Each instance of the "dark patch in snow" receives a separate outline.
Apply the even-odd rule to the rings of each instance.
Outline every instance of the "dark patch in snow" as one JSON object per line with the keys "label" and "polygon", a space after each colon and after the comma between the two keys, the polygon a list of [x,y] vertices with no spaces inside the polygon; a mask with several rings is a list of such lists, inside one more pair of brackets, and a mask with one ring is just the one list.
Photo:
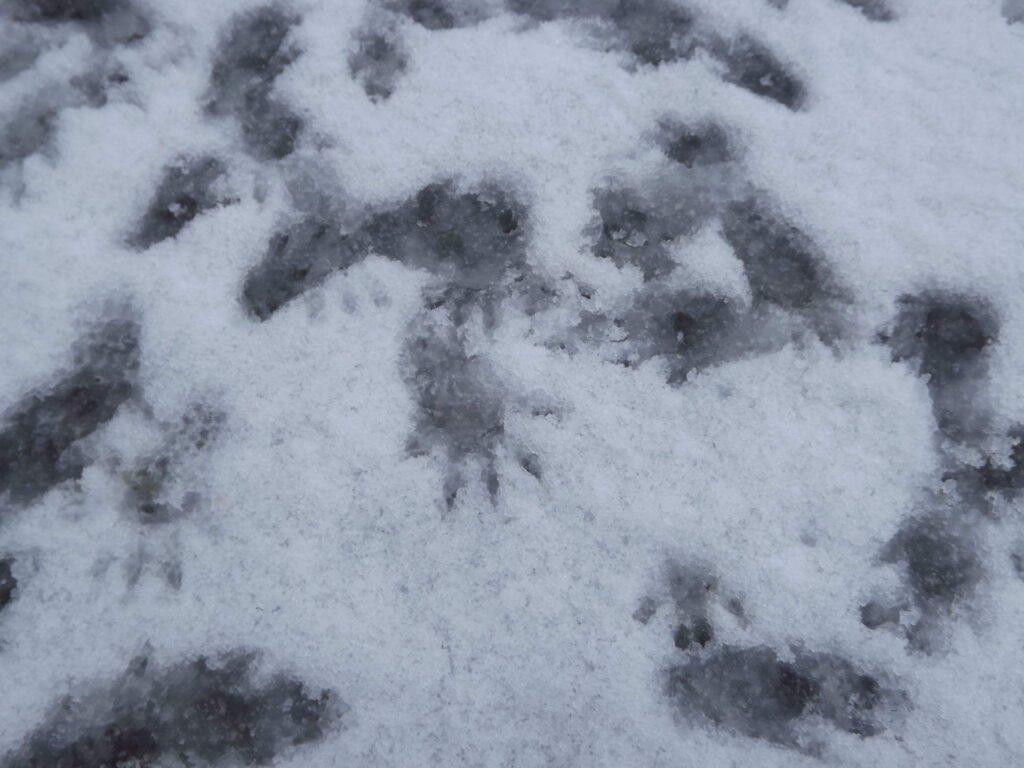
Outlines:
{"label": "dark patch in snow", "polygon": [[457,10],[442,0],[393,0],[389,5],[394,11],[408,17],[418,24],[430,30],[447,30],[467,23],[467,19],[462,18],[463,14],[459,14]]}
{"label": "dark patch in snow", "polygon": [[200,157],[191,159],[183,159],[168,167],[143,217],[129,241],[133,247],[143,250],[167,239],[175,237],[196,217],[213,208],[228,202],[224,195],[218,192],[215,184],[223,178],[226,169],[218,159],[211,157]]}
{"label": "dark patch in snow", "polygon": [[122,4],[122,0],[16,0],[14,5],[16,18],[20,20],[43,21],[96,21],[119,8]]}
{"label": "dark patch in snow", "polygon": [[794,312],[807,312],[842,297],[822,256],[810,238],[793,224],[776,214],[774,209],[756,196],[730,204],[723,218],[723,236],[743,264],[755,303],[768,303]]}
{"label": "dark patch in snow", "polygon": [[210,95],[206,108],[213,115],[233,115],[239,120],[243,139],[249,152],[259,159],[281,159],[293,152],[303,127],[302,120],[274,95],[274,82],[298,56],[300,52],[286,40],[299,19],[275,6],[268,6],[236,16],[222,37],[211,75]]}
{"label": "dark patch in snow", "polygon": [[901,563],[905,566],[909,585],[921,606],[946,609],[970,596],[980,580],[982,569],[976,546],[963,524],[945,516],[933,515],[915,518],[907,523],[887,547],[882,559],[888,562]]}
{"label": "dark patch in snow", "polygon": [[688,168],[721,164],[734,159],[731,145],[726,131],[720,126],[714,123],[707,123],[690,126],[676,123],[667,123],[662,126],[662,146],[668,158]]}
{"label": "dark patch in snow", "polygon": [[876,629],[884,625],[891,624],[899,624],[903,608],[897,605],[885,605],[876,601],[871,601],[861,607],[860,615],[862,624],[869,629]]}
{"label": "dark patch in snow", "polygon": [[994,462],[990,457],[978,471],[978,475],[983,485],[987,490],[999,492],[1008,497],[1013,497],[1019,494],[1024,487],[1024,427],[1017,426],[1011,430],[1009,436],[1013,442],[1006,462]]}
{"label": "dark patch in snow", "polygon": [[345,710],[331,691],[310,692],[302,681],[280,672],[263,681],[254,675],[254,654],[237,650],[214,662],[202,657],[157,671],[146,658],[137,659],[126,674],[105,688],[80,692],[55,706],[45,722],[2,764],[7,768],[108,768],[174,764],[211,765],[227,759],[243,765],[267,765],[288,748],[319,741]]}
{"label": "dark patch in snow", "polygon": [[7,607],[13,599],[19,582],[13,573],[14,559],[9,557],[0,559],[0,611]]}
{"label": "dark patch in snow", "polygon": [[769,647],[738,648],[725,645],[706,651],[697,651],[688,655],[686,661],[671,668],[667,688],[683,715],[692,720],[703,720],[742,735],[791,747],[801,747],[796,726],[813,718],[821,718],[839,730],[865,737],[873,736],[884,730],[879,715],[889,695],[876,676],[864,672],[847,660],[833,654],[797,651],[791,661],[783,660]]}
{"label": "dark patch in snow", "polygon": [[45,149],[52,143],[60,114],[65,109],[79,107],[99,108],[107,104],[109,87],[121,84],[125,76],[123,72],[115,68],[105,70],[101,68],[87,71],[70,79],[66,86],[56,83],[20,104],[17,110],[0,124],[0,170]]}
{"label": "dark patch in snow", "polygon": [[893,21],[897,18],[895,13],[890,7],[887,0],[841,0],[839,1],[858,10],[868,19],[872,21],[883,22],[889,22]]}
{"label": "dark patch in snow", "polygon": [[408,56],[395,30],[380,25],[361,30],[355,34],[353,41],[353,49],[348,58],[349,68],[353,78],[359,82],[368,97],[375,101],[385,100],[391,96],[408,65]]}
{"label": "dark patch in snow", "polygon": [[712,48],[713,54],[723,62],[725,69],[723,79],[760,97],[772,100],[791,110],[798,110],[806,99],[806,88],[801,80],[764,44],[747,35],[741,35],[733,39],[715,44]]}
{"label": "dark patch in snow", "polygon": [[1004,17],[1009,24],[1024,22],[1024,0],[1003,0],[1002,11]]}
{"label": "dark patch in snow", "polygon": [[139,326],[133,319],[120,318],[106,321],[78,343],[74,356],[74,369],[45,390],[29,394],[8,410],[0,435],[0,496],[6,495],[15,503],[23,504],[32,501],[63,481],[80,477],[85,465],[84,460],[74,448],[76,442],[89,435],[112,418],[118,408],[134,394],[136,389],[135,377],[139,363]]}
{"label": "dark patch in snow", "polygon": [[599,228],[593,250],[595,257],[611,259],[619,268],[629,265],[638,267],[647,281],[664,277],[676,267],[671,251],[673,244],[681,238],[694,234],[702,223],[715,215],[721,202],[716,191],[706,192],[682,181],[670,189],[660,189],[649,192],[629,187],[613,187],[596,191],[594,195],[595,208],[599,218]]}
{"label": "dark patch in snow", "polygon": [[204,405],[196,405],[185,414],[180,424],[170,432],[161,446],[151,454],[140,459],[124,476],[126,487],[126,504],[143,523],[161,523],[176,519],[190,512],[199,501],[198,492],[187,487],[187,475],[182,478],[182,467],[207,450],[220,433],[224,420],[223,414]]}
{"label": "dark patch in snow", "polygon": [[916,365],[918,374],[927,377],[936,421],[943,434],[958,441],[980,436],[988,426],[989,410],[978,402],[988,371],[988,349],[997,341],[999,326],[995,314],[985,303],[955,294],[925,293],[917,296],[905,295],[899,301],[899,312],[891,332],[882,335],[890,346],[894,361],[909,361]]}
{"label": "dark patch in snow", "polygon": [[340,225],[318,214],[273,237],[265,259],[246,277],[242,301],[252,315],[264,321],[284,304],[323,282],[336,271],[346,269],[372,252],[433,273],[444,287],[442,300],[458,310],[467,306],[488,303],[508,272],[525,264],[524,210],[509,196],[499,191],[456,192],[451,184],[436,184],[423,188],[415,197],[390,210],[371,215],[352,233],[342,233]]}
{"label": "dark patch in snow", "polygon": [[145,37],[150,32],[150,22],[127,0],[12,0],[9,5],[15,21],[42,24],[76,23],[88,31],[93,40],[101,44],[111,45],[135,42]]}
{"label": "dark patch in snow", "polygon": [[509,6],[514,12],[529,16],[540,21],[549,21],[561,18],[590,19],[609,22],[613,26],[619,45],[632,53],[641,64],[656,66],[691,57],[696,46],[694,17],[689,10],[669,0],[548,0],[510,0]]}
{"label": "dark patch in snow", "polygon": [[444,310],[433,310],[414,321],[416,331],[406,346],[406,378],[415,395],[418,417],[407,448],[414,456],[438,447],[445,452],[449,463],[449,475],[445,483],[445,502],[450,508],[465,482],[463,474],[467,459],[473,458],[479,461],[483,479],[492,497],[500,490],[496,466],[497,449],[504,434],[505,403],[503,382],[485,358],[469,353],[459,331],[448,319]]}

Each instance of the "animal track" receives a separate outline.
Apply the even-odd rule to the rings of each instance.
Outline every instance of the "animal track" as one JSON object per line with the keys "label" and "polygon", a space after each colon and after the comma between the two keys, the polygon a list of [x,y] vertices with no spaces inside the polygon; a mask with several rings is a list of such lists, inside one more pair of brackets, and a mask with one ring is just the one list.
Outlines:
{"label": "animal track", "polygon": [[796,110],[802,107],[806,98],[806,90],[801,80],[762,43],[747,35],[742,35],[732,40],[717,42],[712,49],[723,63],[725,68],[723,75],[725,81],[744,89],[758,96],[772,100],[791,110]]}
{"label": "animal track", "polygon": [[137,514],[140,521],[148,523],[167,522],[188,513],[198,502],[198,494],[191,486],[189,475],[180,476],[181,465],[190,458],[208,449],[220,432],[224,419],[223,414],[203,405],[197,405],[184,415],[181,424],[170,433],[160,447],[150,455],[143,457],[124,475],[127,488],[126,505]]}
{"label": "animal track", "polygon": [[669,383],[682,384],[691,373],[750,354],[767,352],[782,345],[788,337],[777,335],[777,328],[772,328],[768,317],[752,312],[737,300],[706,294],[695,294],[684,291],[651,290],[642,294],[631,307],[608,323],[608,316],[585,314],[580,329],[586,338],[595,341],[610,341],[618,344],[613,360],[630,368],[652,358],[663,359],[667,365]]}
{"label": "animal track", "polygon": [[978,470],[978,475],[984,488],[991,491],[996,491],[1008,497],[1013,497],[1019,494],[1024,487],[1024,428],[1017,426],[1011,430],[1009,436],[1013,442],[1007,463],[1003,464],[993,462],[991,458],[987,459],[985,464]]}
{"label": "animal track", "polygon": [[718,165],[735,159],[732,144],[725,129],[715,123],[706,123],[690,126],[673,121],[664,121],[661,126],[660,144],[669,159],[688,168]]}
{"label": "animal track", "polygon": [[887,0],[840,0],[840,1],[860,11],[869,20],[881,22],[890,22],[895,20],[896,16],[892,9],[888,5]]}
{"label": "animal track", "polygon": [[[708,606],[713,599],[722,600],[718,578],[706,568],[685,567],[677,564],[669,569],[669,589],[679,620],[671,640],[684,659],[668,668],[666,691],[684,717],[694,721],[705,721],[747,737],[769,741],[787,747],[807,749],[805,727],[818,718],[838,729],[867,738],[883,731],[886,714],[900,702],[903,696],[882,683],[879,676],[865,672],[838,655],[793,648],[788,661],[768,646],[738,647],[717,641]],[[725,600],[725,608],[740,620],[746,621],[740,602],[734,597]]]}
{"label": "animal track", "polygon": [[412,198],[391,209],[369,215],[353,232],[346,233],[324,213],[313,214],[273,237],[265,257],[247,276],[242,291],[242,303],[253,317],[265,321],[288,302],[373,253],[428,272],[435,278],[426,301],[429,308],[418,318],[405,353],[410,385],[414,389],[419,411],[415,433],[408,443],[413,455],[440,446],[449,458],[450,468],[444,495],[449,508],[462,484],[466,460],[472,455],[483,462],[486,485],[493,498],[499,485],[495,461],[497,442],[502,436],[503,398],[497,378],[482,360],[467,352],[462,329],[475,314],[482,318],[485,328],[493,328],[499,304],[518,286],[525,272],[525,210],[512,196],[496,188],[459,193],[450,181],[426,186]]}
{"label": "animal track", "polygon": [[905,296],[900,299],[899,312],[892,331],[883,337],[891,346],[894,361],[907,360],[916,365],[920,375],[927,376],[936,421],[943,434],[960,441],[975,438],[987,429],[988,409],[974,405],[978,395],[983,388],[988,369],[987,350],[998,338],[998,324],[992,310],[983,304],[961,296],[947,296],[926,293],[919,296]]}
{"label": "animal track", "polygon": [[595,255],[612,261],[620,268],[629,265],[638,267],[647,281],[664,277],[675,268],[675,262],[670,254],[670,247],[677,239],[693,231],[696,223],[686,215],[690,212],[685,201],[647,200],[637,191],[626,189],[615,189],[598,192],[595,203],[601,222],[600,236],[593,249]]}
{"label": "animal track", "polygon": [[134,43],[146,37],[150,30],[150,24],[146,16],[142,13],[128,0],[9,0],[6,8],[0,8],[0,14],[9,9],[13,21],[36,25],[69,25],[87,32],[94,42],[103,47]]}
{"label": "animal track", "polygon": [[1024,22],[1024,0],[1003,0],[1002,10],[1003,16],[1009,24]]}
{"label": "animal track", "polygon": [[[583,313],[576,332],[584,341],[619,345],[611,359],[630,366],[655,357],[667,362],[670,383],[683,383],[691,372],[752,354],[772,352],[809,332],[831,344],[843,333],[842,308],[850,301],[813,241],[793,224],[777,214],[764,195],[742,181],[724,129],[709,123],[693,128],[663,121],[657,139],[676,175],[662,174],[646,192],[615,187],[595,193],[595,206],[600,224],[592,251],[596,257],[609,259],[620,268],[638,268],[645,282],[628,307],[612,313]],[[746,298],[668,287],[678,266],[677,246],[714,222],[721,227],[722,236],[742,266],[751,295]]]}
{"label": "animal track", "polygon": [[[907,628],[906,636],[911,648],[931,653],[940,648],[943,641],[936,631],[942,621],[951,616],[956,608],[966,604],[974,595],[984,575],[984,568],[972,521],[937,512],[909,519],[882,552],[882,561],[898,564],[903,568],[912,603],[920,613],[920,618]],[[873,600],[861,608],[861,623],[869,629],[900,625],[902,614],[909,606],[904,603],[890,604]]]}
{"label": "animal track", "polygon": [[695,49],[695,21],[691,12],[668,0],[585,0],[577,3],[570,0],[510,0],[509,6],[514,12],[530,16],[541,21],[551,21],[559,18],[606,19],[616,31],[621,46],[632,53],[640,63],[656,66],[689,57]]}
{"label": "animal track", "polygon": [[658,0],[647,2],[643,0],[619,0],[607,15],[625,38],[625,46],[642,63],[655,66],[690,57],[694,48],[693,34],[694,20],[690,12],[675,4]]}
{"label": "animal track", "polygon": [[694,643],[704,649],[714,638],[714,630],[708,615],[709,602],[718,586],[718,578],[705,569],[685,568],[676,564],[671,570],[669,580],[669,589],[677,611],[681,617],[673,638],[674,646],[681,650],[689,650]]}
{"label": "animal track", "polygon": [[16,17],[22,20],[41,21],[96,21],[120,8],[123,4],[121,0],[20,0],[14,4]]}
{"label": "animal track", "polygon": [[792,224],[777,216],[763,200],[756,196],[730,204],[723,219],[723,236],[744,266],[755,304],[767,304],[791,311],[810,315],[844,298],[823,257],[808,236]]}
{"label": "animal track", "polygon": [[285,750],[320,740],[346,710],[331,691],[310,694],[302,681],[279,672],[263,684],[255,679],[254,653],[236,649],[215,661],[202,657],[158,670],[147,656],[135,660],[125,675],[108,686],[84,691],[54,707],[46,722],[26,738],[24,744],[1,763],[6,768],[38,768],[112,768],[119,766],[196,765],[211,765],[227,759],[246,765],[266,765]]}
{"label": "animal track", "polygon": [[[695,372],[806,341],[823,342],[838,356],[860,341],[841,318],[853,300],[823,248],[771,192],[754,186],[743,164],[742,127],[690,116],[659,120],[638,149],[645,162],[661,150],[660,164],[646,179],[615,180],[591,190],[595,226],[589,231],[595,292],[608,291],[585,312],[567,300],[515,342],[525,344],[535,331],[598,347],[604,359],[629,368],[654,360],[671,385],[682,386]],[[538,455],[513,442],[513,413],[524,401],[492,348],[501,322],[525,306],[527,315],[563,297],[530,269],[533,214],[517,191],[485,183],[468,189],[450,180],[428,185],[409,197],[362,212],[324,195],[280,224],[261,259],[241,280],[239,304],[253,321],[268,321],[291,302],[372,255],[418,270],[427,284],[407,329],[398,367],[412,401],[413,423],[405,452],[442,457],[444,503],[450,510],[474,479],[497,503],[506,462],[553,488],[559,480]],[[980,527],[1024,488],[1024,427],[1013,427],[997,456],[986,392],[989,356],[999,337],[999,318],[986,303],[970,296],[926,292],[902,297],[894,323],[883,335],[894,362],[909,366],[927,382],[946,464],[944,495],[926,499],[878,555],[901,574],[904,593],[865,603],[860,620],[871,629],[906,631],[911,649],[932,652],[939,647],[940,623],[969,609],[990,571]],[[316,692],[288,674],[259,675],[251,652],[239,648],[216,660],[201,657],[160,667],[143,657],[124,675],[60,701],[0,766],[268,765],[285,758],[288,749],[320,741],[347,711],[333,691]],[[866,739],[892,730],[905,697],[892,677],[833,650],[734,637],[732,620],[745,631],[757,624],[710,566],[671,567],[661,603],[645,597],[633,617],[665,632],[664,692],[680,716],[739,736],[814,754],[819,736],[836,731]],[[813,79],[752,30],[720,32],[712,15],[672,0],[503,0],[516,30],[566,20],[565,29],[537,38],[546,44],[573,33],[621,61],[638,89],[704,66],[782,121],[813,107]],[[126,313],[97,327],[76,345],[73,370],[12,405],[0,427],[0,501],[25,506],[63,482],[81,477],[95,446],[89,440],[138,394],[141,331],[133,315]],[[267,190],[292,171],[299,142],[309,154],[338,145],[314,140],[301,111],[276,90],[279,79],[302,55],[291,35],[301,20],[283,3],[237,14],[220,34],[203,107],[236,129]],[[131,525],[158,545],[199,502],[201,468],[227,417],[210,406],[196,405],[148,452],[134,448],[102,465]],[[437,0],[385,0],[350,38],[334,40],[336,61],[377,105],[368,114],[389,116],[407,106],[399,90],[425,28],[440,42],[463,43],[468,29],[502,4]],[[226,161],[206,155],[173,159],[125,242],[139,252],[176,237],[197,217],[229,202]],[[14,164],[47,147],[62,108],[102,104],[121,74],[97,68],[55,95],[44,93],[19,106],[0,132],[0,166]],[[133,12],[127,0],[15,0],[13,18],[47,34],[111,34]],[[689,281],[685,250],[705,235],[721,246],[744,287],[733,290]],[[19,597],[14,557],[0,558],[0,610]],[[839,0],[875,23],[897,20],[885,0]],[[0,58],[0,80],[14,77],[34,61],[34,50]],[[171,586],[181,587],[181,563],[170,557],[159,565]],[[140,545],[138,557],[125,557],[133,584],[151,554]],[[652,621],[663,603],[673,613],[665,624]],[[1008,557],[1019,574],[1023,559],[1017,545]],[[845,23],[866,23],[846,11],[834,15]],[[1016,18],[1008,0],[1003,9],[1009,23]],[[506,34],[496,22],[486,34]]]}
{"label": "animal track", "polygon": [[473,3],[441,0],[386,0],[386,7],[396,13],[407,17],[420,26],[433,31],[442,31],[470,25],[482,19],[480,13]]}
{"label": "animal track", "polygon": [[290,30],[299,20],[275,6],[266,6],[233,18],[222,37],[211,75],[207,109],[210,114],[220,116],[233,115],[239,122],[243,140],[249,152],[261,160],[280,159],[293,153],[303,127],[302,120],[273,94],[276,79],[300,54],[287,40]]}
{"label": "animal track", "polygon": [[508,271],[525,264],[520,206],[500,191],[457,193],[450,183],[426,186],[411,199],[395,208],[372,215],[352,233],[342,233],[340,225],[319,213],[305,218],[290,229],[275,235],[262,262],[248,274],[243,289],[243,303],[251,314],[264,321],[287,302],[325,281],[334,272],[344,270],[372,253],[391,258],[413,268],[427,269],[442,282],[445,296],[457,307],[486,303],[492,291]]}
{"label": "animal track", "polygon": [[27,105],[25,109],[4,126],[0,138],[0,168],[15,161],[24,159],[39,150],[52,137],[53,125],[57,113],[45,105]]}
{"label": "animal track", "polygon": [[30,36],[12,36],[5,41],[4,48],[0,52],[0,83],[10,79],[31,67],[37,61],[40,51]]}
{"label": "animal track", "polygon": [[[896,20],[897,16],[889,5],[887,0],[836,0],[860,11],[868,20],[882,22],[890,22]],[[768,0],[769,3],[781,9],[787,7],[789,0]]]}
{"label": "animal track", "polygon": [[0,558],[0,611],[7,607],[13,599],[15,593],[19,582],[13,573],[14,559],[10,557]]}
{"label": "animal track", "polygon": [[883,730],[878,714],[886,707],[885,699],[891,697],[875,676],[866,673],[845,659],[829,654],[795,650],[792,662],[781,659],[774,650],[763,646],[744,648],[722,646],[702,654],[698,653],[670,670],[667,691],[685,716],[706,721],[751,738],[762,739],[789,747],[802,746],[796,727],[814,718],[821,718],[837,729],[864,737],[875,736]]}
{"label": "animal track", "polygon": [[714,723],[751,737],[786,743],[794,740],[790,723],[800,717],[819,694],[820,688],[816,681],[801,673],[791,664],[781,662],[773,651],[767,648],[740,649],[724,648],[705,659],[699,659],[671,670],[668,691],[690,717],[700,715]]}
{"label": "animal track", "polygon": [[273,236],[263,259],[246,277],[242,292],[242,302],[249,313],[261,321],[269,318],[281,307],[307,290],[320,284],[336,271],[355,263],[355,257],[348,244],[348,238],[341,232],[339,224],[318,215],[306,218]]}
{"label": "animal track", "polygon": [[136,374],[139,364],[139,325],[130,315],[105,321],[79,341],[74,351],[74,369],[43,392],[31,393],[9,410],[0,434],[0,497],[7,496],[13,503],[24,504],[32,501],[63,481],[80,477],[86,461],[76,449],[76,444],[111,419],[116,412],[136,391]]}
{"label": "animal track", "polygon": [[900,604],[892,605],[885,605],[875,601],[872,601],[861,607],[860,615],[862,624],[869,629],[876,629],[882,626],[890,624],[894,625],[899,624],[903,611],[907,610],[908,606]]}
{"label": "animal track", "polygon": [[611,27],[613,46],[628,50],[641,65],[659,66],[691,58],[697,50],[703,50],[718,62],[724,80],[763,98],[770,99],[792,110],[801,109],[806,97],[806,89],[801,80],[764,44],[747,34],[726,38],[707,28],[696,12],[670,0],[585,0],[579,3],[568,0],[510,0],[509,7],[512,11],[543,21],[570,18],[594,21]]}
{"label": "animal track", "polygon": [[9,118],[0,123],[0,171],[45,149],[52,143],[59,115],[63,110],[79,107],[99,108],[107,103],[109,89],[120,84],[124,75],[117,68],[98,68],[71,79],[67,84],[54,83],[44,91],[22,102],[16,112]]}
{"label": "animal track", "polygon": [[353,38],[353,49],[348,58],[351,75],[359,82],[370,99],[376,101],[387,100],[395,90],[398,81],[408,67],[408,56],[395,30],[384,25],[377,25],[361,30]]}
{"label": "animal track", "polygon": [[[973,596],[985,573],[976,533],[990,507],[985,495],[993,490],[1010,497],[1016,493],[1019,450],[1015,442],[1008,464],[998,464],[989,459],[980,467],[962,465],[954,454],[946,457],[952,468],[943,478],[957,481],[946,503],[930,503],[935,508],[909,519],[881,552],[882,561],[903,566],[912,603],[922,617],[908,628],[907,636],[912,648],[931,653],[941,645],[935,629],[940,621]],[[986,400],[989,350],[999,337],[998,317],[985,302],[955,294],[925,292],[918,295],[904,295],[899,299],[897,316],[891,328],[880,334],[880,339],[891,347],[893,362],[905,362],[926,378],[937,428],[947,441],[963,446],[980,445],[989,436],[991,416]],[[872,601],[861,608],[862,623],[871,629],[898,624],[907,605]]]}
{"label": "animal track", "polygon": [[[935,631],[939,624],[973,596],[984,574],[982,560],[971,521],[940,510],[909,519],[881,553],[883,562],[901,565],[904,571],[913,604],[921,617],[907,629],[907,639],[913,649],[931,653],[941,647],[941,639]],[[910,606],[873,601],[861,608],[861,621],[867,628],[875,629],[888,625],[898,625],[901,621],[901,615]]]}
{"label": "animal track", "polygon": [[175,237],[197,216],[229,201],[227,197],[217,189],[217,184],[224,176],[226,169],[220,161],[212,157],[202,157],[193,159],[183,159],[168,167],[141,221],[129,240],[133,247],[143,250],[167,239]]}
{"label": "animal track", "polygon": [[924,605],[947,608],[970,595],[980,578],[981,564],[968,534],[956,520],[938,515],[930,515],[911,520],[889,544],[883,558],[890,562],[900,562],[905,564],[910,585],[917,600]]}
{"label": "animal track", "polygon": [[448,320],[437,317],[443,310],[432,310],[416,320],[419,332],[414,332],[406,348],[409,385],[416,394],[418,418],[407,449],[413,456],[437,447],[446,452],[450,470],[444,484],[444,498],[447,507],[452,507],[463,484],[466,460],[473,456],[482,462],[481,473],[492,499],[500,489],[496,463],[497,448],[504,434],[504,396],[502,382],[485,359],[469,353],[457,327]]}

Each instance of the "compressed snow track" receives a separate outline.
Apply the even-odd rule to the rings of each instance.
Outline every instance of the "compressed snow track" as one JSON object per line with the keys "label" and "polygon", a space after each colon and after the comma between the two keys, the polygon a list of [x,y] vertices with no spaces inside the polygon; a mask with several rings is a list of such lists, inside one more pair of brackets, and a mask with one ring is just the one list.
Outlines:
{"label": "compressed snow track", "polygon": [[0,514],[0,766],[446,766],[1013,765],[1024,761],[1024,566],[1024,310],[1024,161],[1016,129],[1024,119],[1024,29],[1017,3],[1001,0],[417,0],[290,1],[6,0],[0,10]]}

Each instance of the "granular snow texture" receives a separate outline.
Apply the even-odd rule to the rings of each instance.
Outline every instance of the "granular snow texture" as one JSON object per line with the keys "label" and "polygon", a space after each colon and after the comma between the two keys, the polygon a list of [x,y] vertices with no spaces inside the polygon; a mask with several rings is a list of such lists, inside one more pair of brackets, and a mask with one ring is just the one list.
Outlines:
{"label": "granular snow texture", "polygon": [[0,0],[0,768],[436,766],[572,767],[1014,766],[1024,764],[1024,288],[1024,3],[1005,0]]}

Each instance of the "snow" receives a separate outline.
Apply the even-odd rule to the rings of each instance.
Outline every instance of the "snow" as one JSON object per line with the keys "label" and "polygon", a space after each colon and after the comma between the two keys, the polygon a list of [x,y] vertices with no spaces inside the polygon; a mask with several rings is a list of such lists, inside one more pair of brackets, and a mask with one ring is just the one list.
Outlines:
{"label": "snow", "polygon": [[[135,746],[142,765],[177,765],[171,741],[215,764],[442,766],[1014,765],[1022,762],[1024,579],[1019,572],[1024,455],[1012,452],[1024,412],[1024,192],[1023,13],[1012,0],[888,0],[891,21],[850,0],[455,1],[189,0],[13,0],[0,8],[0,560],[0,597],[17,580],[0,612],[0,767],[31,765],[108,726],[146,728],[156,741]],[[124,317],[138,323],[140,363],[123,374],[132,394],[100,422],[54,395],[84,366],[81,339]],[[207,680],[194,660],[224,668],[251,651],[256,671],[231,677],[272,746],[224,748],[227,714],[185,727]],[[283,10],[279,59],[240,65],[226,107],[211,111],[211,76],[229,34],[270,7]],[[281,235],[327,244],[299,249],[289,299],[260,316],[242,293]],[[807,92],[792,108],[734,83],[749,38]],[[688,167],[665,156],[674,130],[720,125],[730,152]],[[59,433],[39,401],[77,428],[54,462],[27,458],[21,423],[41,444]],[[327,695],[310,732],[278,712],[283,680],[302,682],[300,704]],[[921,519],[948,528],[955,552],[920,551],[905,542]],[[31,464],[81,469],[29,499],[17,495]],[[301,121],[291,153],[269,158],[252,138],[280,137],[282,114]],[[676,648],[672,638],[703,614],[715,631],[707,647]],[[622,189],[638,193],[629,234],[601,202]],[[636,42],[668,30],[676,34],[660,64],[638,60]],[[31,8],[106,8],[98,20],[37,20]],[[137,236],[141,221],[165,208],[178,222],[155,239]],[[927,590],[958,558],[978,581]],[[381,35],[383,64],[353,58],[367,34]],[[219,170],[183,184],[173,171],[207,159]],[[869,629],[861,611],[872,601],[900,619]],[[681,600],[679,579],[708,580],[707,598]],[[158,703],[157,722],[131,720],[138,697]],[[917,321],[900,314],[904,296],[927,297]],[[953,433],[938,416],[947,405],[972,434]],[[428,212],[421,189],[447,183],[442,201]],[[971,335],[991,307],[997,331]],[[771,220],[760,230],[746,217],[752,209]],[[112,765],[95,750],[82,765]],[[682,7],[695,23],[671,28]],[[679,675],[701,690],[680,694]]]}

